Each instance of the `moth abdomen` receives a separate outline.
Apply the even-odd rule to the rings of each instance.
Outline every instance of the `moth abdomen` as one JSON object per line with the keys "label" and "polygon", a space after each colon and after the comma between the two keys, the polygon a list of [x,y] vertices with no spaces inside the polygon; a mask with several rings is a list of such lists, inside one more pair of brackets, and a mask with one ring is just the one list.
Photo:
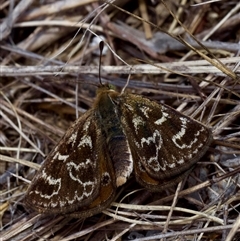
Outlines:
{"label": "moth abdomen", "polygon": [[116,183],[117,187],[123,185],[131,174],[133,170],[133,162],[132,157],[127,140],[126,139],[125,135],[120,135],[112,136],[112,137],[108,142],[108,147],[111,159],[113,163],[114,168],[116,177]]}

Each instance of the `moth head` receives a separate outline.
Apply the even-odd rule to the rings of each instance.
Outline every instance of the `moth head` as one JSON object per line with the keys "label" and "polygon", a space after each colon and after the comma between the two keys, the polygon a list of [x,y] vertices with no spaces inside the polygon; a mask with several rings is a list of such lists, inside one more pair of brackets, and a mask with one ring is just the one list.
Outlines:
{"label": "moth head", "polygon": [[97,90],[97,94],[99,94],[106,91],[115,91],[116,88],[112,85],[107,83],[108,84],[104,84],[100,83],[100,85],[99,85]]}

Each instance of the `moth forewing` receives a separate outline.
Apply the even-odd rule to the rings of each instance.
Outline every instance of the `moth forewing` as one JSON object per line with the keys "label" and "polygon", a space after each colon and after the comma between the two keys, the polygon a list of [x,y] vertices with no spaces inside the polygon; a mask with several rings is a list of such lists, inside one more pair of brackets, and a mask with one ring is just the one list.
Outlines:
{"label": "moth forewing", "polygon": [[[151,189],[151,184],[154,190],[161,190],[167,186],[171,186],[182,178],[177,176],[185,176],[187,171],[192,169],[193,165],[205,154],[212,140],[212,136],[211,132],[207,127],[167,106],[158,104],[150,100],[137,95],[124,94],[119,97],[118,104],[119,112],[121,115],[123,129],[126,134],[134,160],[134,170],[138,180],[141,184]],[[159,181],[161,185],[158,185]]]}
{"label": "moth forewing", "polygon": [[103,147],[100,153],[99,158],[99,170],[98,170],[101,175],[98,195],[95,199],[84,206],[81,207],[77,210],[76,211],[69,214],[70,216],[79,218],[83,218],[91,216],[100,212],[107,208],[110,204],[114,201],[116,193],[115,175],[110,157],[106,151],[107,147],[105,146],[101,146]]}
{"label": "moth forewing", "polygon": [[36,210],[43,213],[66,213],[74,211],[79,207],[86,205],[94,200],[99,195],[101,173],[99,173],[99,164],[98,160],[100,147],[98,142],[99,136],[92,109],[89,110],[76,121],[74,123],[67,131],[63,137],[48,156],[42,165],[39,171],[33,180],[28,190],[25,198],[27,205]]}

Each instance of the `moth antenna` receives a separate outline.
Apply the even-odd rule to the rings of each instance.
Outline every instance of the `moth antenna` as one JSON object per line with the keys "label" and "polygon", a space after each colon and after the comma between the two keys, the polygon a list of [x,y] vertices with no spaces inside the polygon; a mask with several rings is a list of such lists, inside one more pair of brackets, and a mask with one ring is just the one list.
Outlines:
{"label": "moth antenna", "polygon": [[101,69],[102,55],[103,50],[104,46],[104,42],[102,41],[100,41],[99,44],[100,55],[99,60],[99,82],[101,86],[103,86],[101,78]]}

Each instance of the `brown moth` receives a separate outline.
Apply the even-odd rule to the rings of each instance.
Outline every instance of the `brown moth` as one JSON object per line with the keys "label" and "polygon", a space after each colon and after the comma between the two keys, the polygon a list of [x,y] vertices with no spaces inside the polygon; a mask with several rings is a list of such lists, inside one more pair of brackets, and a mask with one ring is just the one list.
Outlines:
{"label": "brown moth", "polygon": [[125,183],[131,174],[135,175],[137,181],[144,187],[152,191],[160,191],[174,185],[185,177],[193,168],[195,164],[206,152],[212,140],[212,133],[207,127],[167,106],[160,104],[138,95],[117,92],[108,85],[101,85],[98,90],[96,100],[91,109],[86,112],[78,119],[72,125],[60,141],[47,157],[41,168],[33,180],[26,194],[26,204],[40,213],[69,215],[75,217],[88,217],[100,212],[108,207],[114,200],[117,188]]}

